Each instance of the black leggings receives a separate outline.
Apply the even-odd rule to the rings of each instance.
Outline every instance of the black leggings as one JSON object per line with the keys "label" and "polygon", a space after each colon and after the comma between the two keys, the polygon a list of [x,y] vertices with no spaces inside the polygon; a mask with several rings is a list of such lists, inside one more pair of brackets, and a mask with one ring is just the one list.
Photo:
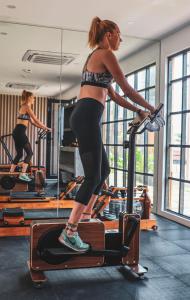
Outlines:
{"label": "black leggings", "polygon": [[100,122],[104,107],[100,102],[94,99],[90,98],[83,98],[78,101],[70,119],[70,124],[73,131],[78,141],[79,147],[79,151],[84,171],[85,178],[76,196],[76,201],[85,205],[87,205],[93,193],[94,194],[98,195],[105,180],[108,176],[110,172],[109,164],[105,150],[102,141],[101,135]]}
{"label": "black leggings", "polygon": [[26,135],[26,126],[25,126],[21,124],[17,124],[14,130],[13,131],[13,137],[15,144],[16,151],[16,155],[13,161],[14,164],[17,164],[22,157],[23,155],[23,150],[25,150],[26,154],[27,154],[24,160],[24,163],[30,164],[29,163],[33,154],[30,142],[29,141],[27,136]]}

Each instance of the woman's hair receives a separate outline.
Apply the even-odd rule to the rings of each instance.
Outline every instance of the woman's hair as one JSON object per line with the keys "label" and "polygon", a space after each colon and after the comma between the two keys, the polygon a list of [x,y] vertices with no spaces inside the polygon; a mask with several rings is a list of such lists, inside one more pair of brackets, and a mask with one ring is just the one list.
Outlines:
{"label": "woman's hair", "polygon": [[28,98],[34,95],[32,94],[34,93],[25,90],[24,89],[22,93],[22,97],[21,101],[22,105],[25,104],[29,103],[28,102]]}
{"label": "woman's hair", "polygon": [[92,21],[88,37],[88,44],[91,49],[95,48],[103,38],[106,32],[110,32],[112,33],[115,28],[116,30],[117,24],[112,21],[108,20],[102,20],[98,17],[94,17]]}

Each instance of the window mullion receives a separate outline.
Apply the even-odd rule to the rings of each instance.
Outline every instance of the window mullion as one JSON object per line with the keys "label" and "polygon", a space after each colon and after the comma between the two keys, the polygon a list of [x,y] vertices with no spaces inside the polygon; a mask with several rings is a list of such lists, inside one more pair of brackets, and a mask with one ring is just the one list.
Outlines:
{"label": "window mullion", "polygon": [[[185,153],[186,153],[185,149],[181,147],[181,158],[180,162],[181,166],[180,171],[180,179],[184,179],[185,177]],[[186,92],[187,82],[186,80],[182,82],[182,110],[186,110],[187,108],[187,94]],[[186,114],[183,115],[185,116],[180,119],[182,119],[181,130],[181,145],[185,145],[186,141]],[[183,184],[180,180],[180,192],[179,211],[182,215],[184,211],[184,182]],[[187,56],[187,54],[184,54],[183,57],[183,76],[187,75],[186,74]]]}

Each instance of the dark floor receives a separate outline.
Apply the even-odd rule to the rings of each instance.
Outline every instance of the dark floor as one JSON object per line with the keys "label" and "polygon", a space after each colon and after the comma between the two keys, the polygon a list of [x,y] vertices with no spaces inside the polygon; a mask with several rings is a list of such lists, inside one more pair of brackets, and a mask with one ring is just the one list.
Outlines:
{"label": "dark floor", "polygon": [[46,272],[49,281],[43,289],[36,289],[32,285],[26,262],[28,258],[29,248],[28,239],[23,237],[14,237],[0,238],[0,299],[3,300],[22,300],[55,299],[74,300],[78,299],[87,300],[105,300],[109,299],[126,300],[137,299],[146,300],[190,300],[190,229],[179,225],[175,223],[158,217],[158,231],[141,232],[141,255],[140,264],[149,268],[144,280],[136,281],[129,281],[120,273],[118,267],[110,267]]}

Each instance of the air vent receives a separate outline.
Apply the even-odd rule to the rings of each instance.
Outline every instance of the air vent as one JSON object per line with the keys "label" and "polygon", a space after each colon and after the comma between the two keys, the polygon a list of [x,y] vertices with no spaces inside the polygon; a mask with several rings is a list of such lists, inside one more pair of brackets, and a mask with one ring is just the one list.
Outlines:
{"label": "air vent", "polygon": [[61,53],[55,52],[42,51],[34,50],[27,50],[22,59],[22,61],[28,61],[34,63],[48,64],[55,65],[67,65],[74,61],[78,55],[79,54],[64,53],[63,52],[61,56]]}
{"label": "air vent", "polygon": [[39,89],[40,86],[34,85],[35,84],[24,83],[20,83],[10,82],[5,85],[5,86],[9,88],[20,89],[31,90],[35,90]]}

